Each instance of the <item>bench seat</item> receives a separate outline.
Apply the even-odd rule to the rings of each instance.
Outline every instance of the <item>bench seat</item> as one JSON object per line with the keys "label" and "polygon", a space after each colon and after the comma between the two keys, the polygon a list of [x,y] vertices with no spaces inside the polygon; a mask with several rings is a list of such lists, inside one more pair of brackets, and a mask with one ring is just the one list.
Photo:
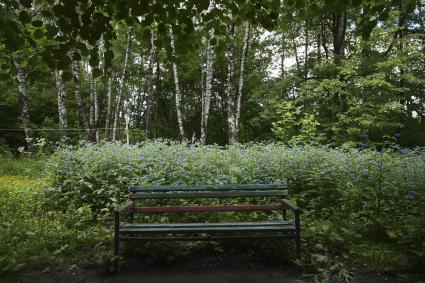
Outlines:
{"label": "bench seat", "polygon": [[241,231],[246,232],[277,232],[288,233],[295,232],[295,226],[287,221],[274,221],[272,222],[239,222],[217,223],[178,223],[156,224],[129,224],[123,225],[120,231],[123,234],[148,233],[156,234],[179,233],[222,233],[237,232]]}

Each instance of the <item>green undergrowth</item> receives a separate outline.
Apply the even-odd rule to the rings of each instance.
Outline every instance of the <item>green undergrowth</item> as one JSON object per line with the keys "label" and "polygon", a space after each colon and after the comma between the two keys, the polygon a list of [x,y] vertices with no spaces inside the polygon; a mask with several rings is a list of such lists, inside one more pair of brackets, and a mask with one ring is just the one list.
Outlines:
{"label": "green undergrowth", "polygon": [[72,268],[101,263],[105,254],[109,251],[110,236],[110,232],[95,221],[90,210],[87,206],[76,207],[72,206],[60,207],[50,201],[45,194],[46,180],[41,178],[34,179],[26,177],[2,175],[0,181],[0,276],[7,278],[27,271],[34,270],[46,272],[62,268]]}
{"label": "green undergrowth", "polygon": [[[401,276],[412,282],[419,282],[424,275],[425,265],[425,152],[421,149],[410,150],[388,149],[380,152],[350,148],[336,148],[307,146],[289,147],[277,144],[260,144],[238,145],[226,147],[180,144],[163,141],[154,141],[135,145],[127,145],[118,143],[90,144],[59,150],[47,160],[43,180],[48,185],[12,186],[1,191],[2,205],[9,208],[2,210],[1,218],[10,224],[2,225],[2,236],[6,235],[6,242],[1,244],[0,266],[4,272],[28,268],[44,268],[62,264],[71,266],[77,257],[86,258],[88,263],[108,265],[110,261],[112,209],[127,198],[129,185],[166,184],[282,183],[288,182],[290,198],[303,208],[302,223],[303,259],[294,262],[303,268],[304,274],[318,282],[326,282],[333,278],[349,281],[353,273],[364,271],[387,272]],[[130,246],[126,253],[141,255],[146,263],[161,261],[175,262],[199,247],[199,243],[157,245],[148,243],[142,246]],[[279,213],[258,213],[246,214],[236,213],[184,214],[142,217],[144,222],[164,222],[221,221],[279,219]],[[253,247],[259,248],[272,260],[294,260],[294,246],[292,241],[252,243]],[[242,198],[229,201],[205,200],[206,204],[236,204],[254,201]],[[171,202],[153,202],[143,204],[189,204],[193,201],[176,200]],[[25,206],[24,210],[13,210],[14,197]],[[256,203],[266,203],[274,200],[261,198]],[[15,250],[16,243],[27,243]],[[29,219],[32,224],[25,223],[24,219]]]}

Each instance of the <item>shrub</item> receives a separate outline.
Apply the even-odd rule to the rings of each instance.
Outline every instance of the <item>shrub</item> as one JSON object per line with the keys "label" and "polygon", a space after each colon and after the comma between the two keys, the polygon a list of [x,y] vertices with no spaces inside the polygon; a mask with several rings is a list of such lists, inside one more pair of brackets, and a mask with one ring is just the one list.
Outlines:
{"label": "shrub", "polygon": [[[96,213],[107,213],[118,203],[123,201],[128,194],[127,186],[138,184],[265,183],[288,181],[292,195],[307,212],[303,215],[305,247],[310,254],[322,253],[333,258],[356,259],[366,258],[371,244],[380,243],[391,247],[391,255],[398,255],[391,263],[393,268],[408,270],[423,270],[425,248],[422,240],[425,235],[425,151],[417,149],[401,151],[395,148],[380,152],[350,148],[335,148],[306,146],[288,147],[278,144],[260,144],[234,145],[226,147],[181,144],[164,141],[155,141],[132,145],[108,143],[97,145],[87,144],[75,149],[69,148],[59,150],[49,160],[47,173],[52,182],[52,191],[67,203],[73,202],[78,206],[88,206]],[[311,264],[311,258],[306,257],[305,265]],[[331,223],[330,229],[326,228],[323,223]],[[318,231],[324,236],[316,237]]]}

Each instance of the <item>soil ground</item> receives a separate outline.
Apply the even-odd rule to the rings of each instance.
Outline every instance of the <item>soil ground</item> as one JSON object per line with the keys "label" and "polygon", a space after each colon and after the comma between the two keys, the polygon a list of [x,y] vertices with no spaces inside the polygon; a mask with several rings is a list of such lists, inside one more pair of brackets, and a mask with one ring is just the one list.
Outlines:
{"label": "soil ground", "polygon": [[[196,258],[188,262],[171,266],[154,264],[152,265],[141,264],[134,260],[126,263],[118,274],[112,274],[100,269],[84,269],[71,272],[67,271],[58,271],[47,273],[35,273],[20,282],[51,283],[132,283],[138,282],[149,283],[279,283],[314,283],[310,278],[303,278],[302,272],[295,265],[283,266],[272,266],[264,264],[252,263],[247,262],[241,263],[227,258],[218,264],[211,264],[212,258]],[[374,273],[362,273],[354,275],[353,283],[402,283],[405,282],[393,276]],[[340,283],[338,280],[334,280],[330,283]]]}

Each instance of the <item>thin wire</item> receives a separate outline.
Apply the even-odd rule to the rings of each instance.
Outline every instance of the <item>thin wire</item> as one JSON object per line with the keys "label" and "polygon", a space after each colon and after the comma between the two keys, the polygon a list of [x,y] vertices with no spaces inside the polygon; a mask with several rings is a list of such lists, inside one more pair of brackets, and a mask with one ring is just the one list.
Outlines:
{"label": "thin wire", "polygon": [[[62,131],[66,130],[67,131],[85,131],[88,129],[80,128],[76,128],[62,129],[50,128],[46,128],[38,129],[32,128],[29,130],[34,131]],[[26,129],[22,128],[14,128],[8,129],[4,128],[0,128],[0,131],[23,131]],[[104,130],[106,129],[111,130],[114,128],[90,128],[90,130]],[[124,130],[127,128],[115,128],[118,130]]]}

